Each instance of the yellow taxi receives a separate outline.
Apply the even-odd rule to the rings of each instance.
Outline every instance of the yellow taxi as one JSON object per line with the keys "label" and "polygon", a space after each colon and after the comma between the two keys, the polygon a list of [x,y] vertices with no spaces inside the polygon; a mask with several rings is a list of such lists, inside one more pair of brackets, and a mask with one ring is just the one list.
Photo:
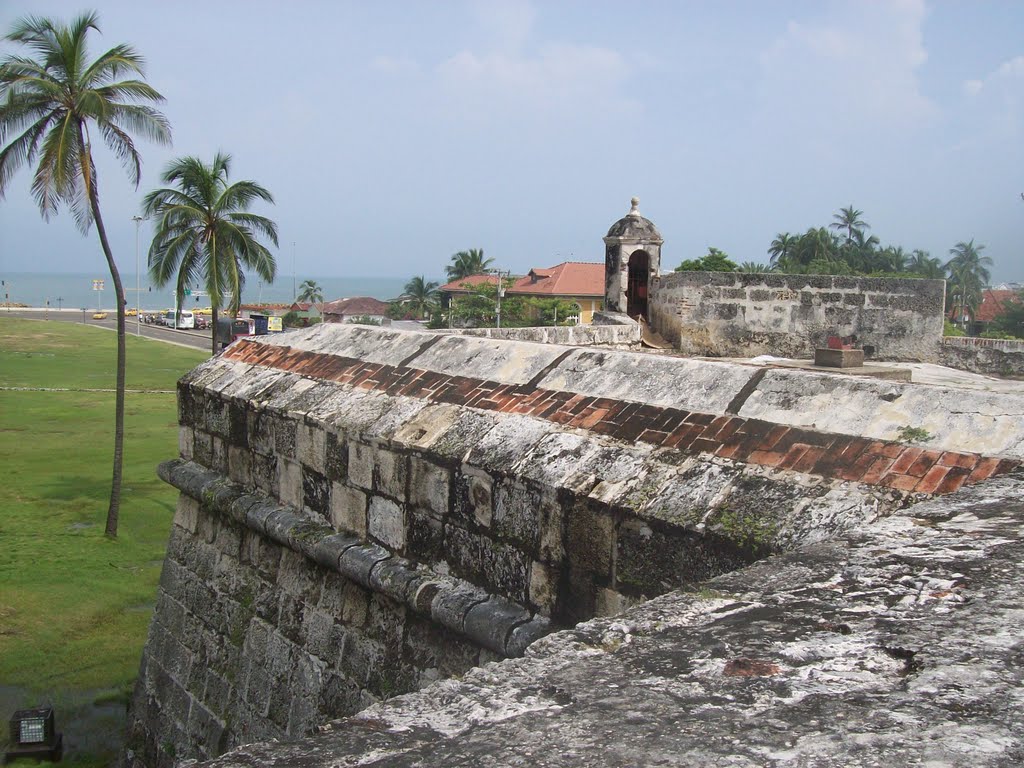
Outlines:
{"label": "yellow taxi", "polygon": [[97,320],[103,320],[107,318],[107,312],[97,312],[92,315],[92,319]]}

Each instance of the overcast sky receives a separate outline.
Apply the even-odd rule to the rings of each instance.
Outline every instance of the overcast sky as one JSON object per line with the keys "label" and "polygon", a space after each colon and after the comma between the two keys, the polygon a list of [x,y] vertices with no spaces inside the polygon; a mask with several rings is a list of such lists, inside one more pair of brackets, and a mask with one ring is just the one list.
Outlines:
{"label": "overcast sky", "polygon": [[[641,211],[662,230],[665,269],[717,246],[738,261],[763,261],[774,235],[828,224],[837,208],[853,204],[883,243],[924,249],[945,260],[956,241],[974,239],[994,261],[993,280],[1024,280],[1024,5],[1020,0],[850,2],[520,1],[233,2],[226,0],[98,0],[89,5],[61,0],[2,0],[0,10],[3,31],[27,12],[68,19],[90,6],[99,12],[103,36],[93,38],[94,52],[129,41],[147,58],[147,80],[167,98],[163,108],[173,127],[173,148],[140,142],[145,174],[137,192],[105,150],[100,150],[102,208],[116,257],[127,273],[135,270],[135,230],[131,218],[170,158],[195,154],[209,161],[218,148],[234,155],[233,177],[254,179],[272,190],[278,204],[261,210],[280,226],[279,272],[306,276],[440,276],[453,251],[479,246],[501,266],[518,272],[567,260],[602,261],[602,237],[637,194]],[[94,232],[83,239],[66,211],[46,225],[29,195],[30,175],[24,168],[0,203],[0,271],[92,272],[105,267]]]}

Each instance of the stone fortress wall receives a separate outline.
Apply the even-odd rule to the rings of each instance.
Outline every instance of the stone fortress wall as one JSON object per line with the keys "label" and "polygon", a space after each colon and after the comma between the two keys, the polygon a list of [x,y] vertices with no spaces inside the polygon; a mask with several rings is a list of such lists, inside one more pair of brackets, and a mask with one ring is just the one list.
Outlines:
{"label": "stone fortress wall", "polygon": [[752,357],[765,354],[782,357],[813,358],[814,347],[824,347],[829,335],[847,336],[856,335],[858,343],[873,348],[873,359],[895,361],[938,362],[943,329],[944,281],[934,280],[750,273],[679,272],[662,274],[653,282],[649,312],[651,326],[685,354],[730,357]]}
{"label": "stone fortress wall", "polygon": [[[299,737],[318,724],[492,660],[517,656],[538,636],[592,617],[615,614],[642,600],[868,524],[919,498],[950,492],[1011,470],[1024,456],[1024,403],[1018,398],[787,370],[552,345],[332,325],[239,343],[189,374],[179,383],[180,456],[160,471],[182,494],[131,714],[130,764],[156,766],[213,755],[249,740]],[[907,427],[919,428],[917,445],[899,437]]]}

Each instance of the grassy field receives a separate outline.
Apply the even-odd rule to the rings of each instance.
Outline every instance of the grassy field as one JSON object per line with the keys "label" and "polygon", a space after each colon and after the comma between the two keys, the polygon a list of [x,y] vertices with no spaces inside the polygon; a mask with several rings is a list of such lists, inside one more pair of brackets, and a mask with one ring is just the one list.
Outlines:
{"label": "grassy field", "polygon": [[[10,709],[46,701],[120,698],[136,676],[177,493],[157,479],[154,466],[178,453],[174,388],[177,378],[207,357],[203,352],[128,336],[125,454],[119,535],[115,541],[103,536],[112,461],[114,393],[114,387],[115,335],[108,331],[67,323],[0,318],[0,499],[0,700]],[[102,765],[106,759],[95,755],[81,764]],[[47,387],[59,391],[34,391],[21,389]],[[11,711],[0,711],[5,722]]]}

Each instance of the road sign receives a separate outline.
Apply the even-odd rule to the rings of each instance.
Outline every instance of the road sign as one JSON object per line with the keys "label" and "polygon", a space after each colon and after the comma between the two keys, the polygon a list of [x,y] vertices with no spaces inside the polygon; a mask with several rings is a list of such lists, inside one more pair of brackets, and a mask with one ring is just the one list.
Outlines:
{"label": "road sign", "polygon": [[95,291],[100,291],[104,290],[104,280],[100,279],[93,279],[92,282],[92,289]]}

